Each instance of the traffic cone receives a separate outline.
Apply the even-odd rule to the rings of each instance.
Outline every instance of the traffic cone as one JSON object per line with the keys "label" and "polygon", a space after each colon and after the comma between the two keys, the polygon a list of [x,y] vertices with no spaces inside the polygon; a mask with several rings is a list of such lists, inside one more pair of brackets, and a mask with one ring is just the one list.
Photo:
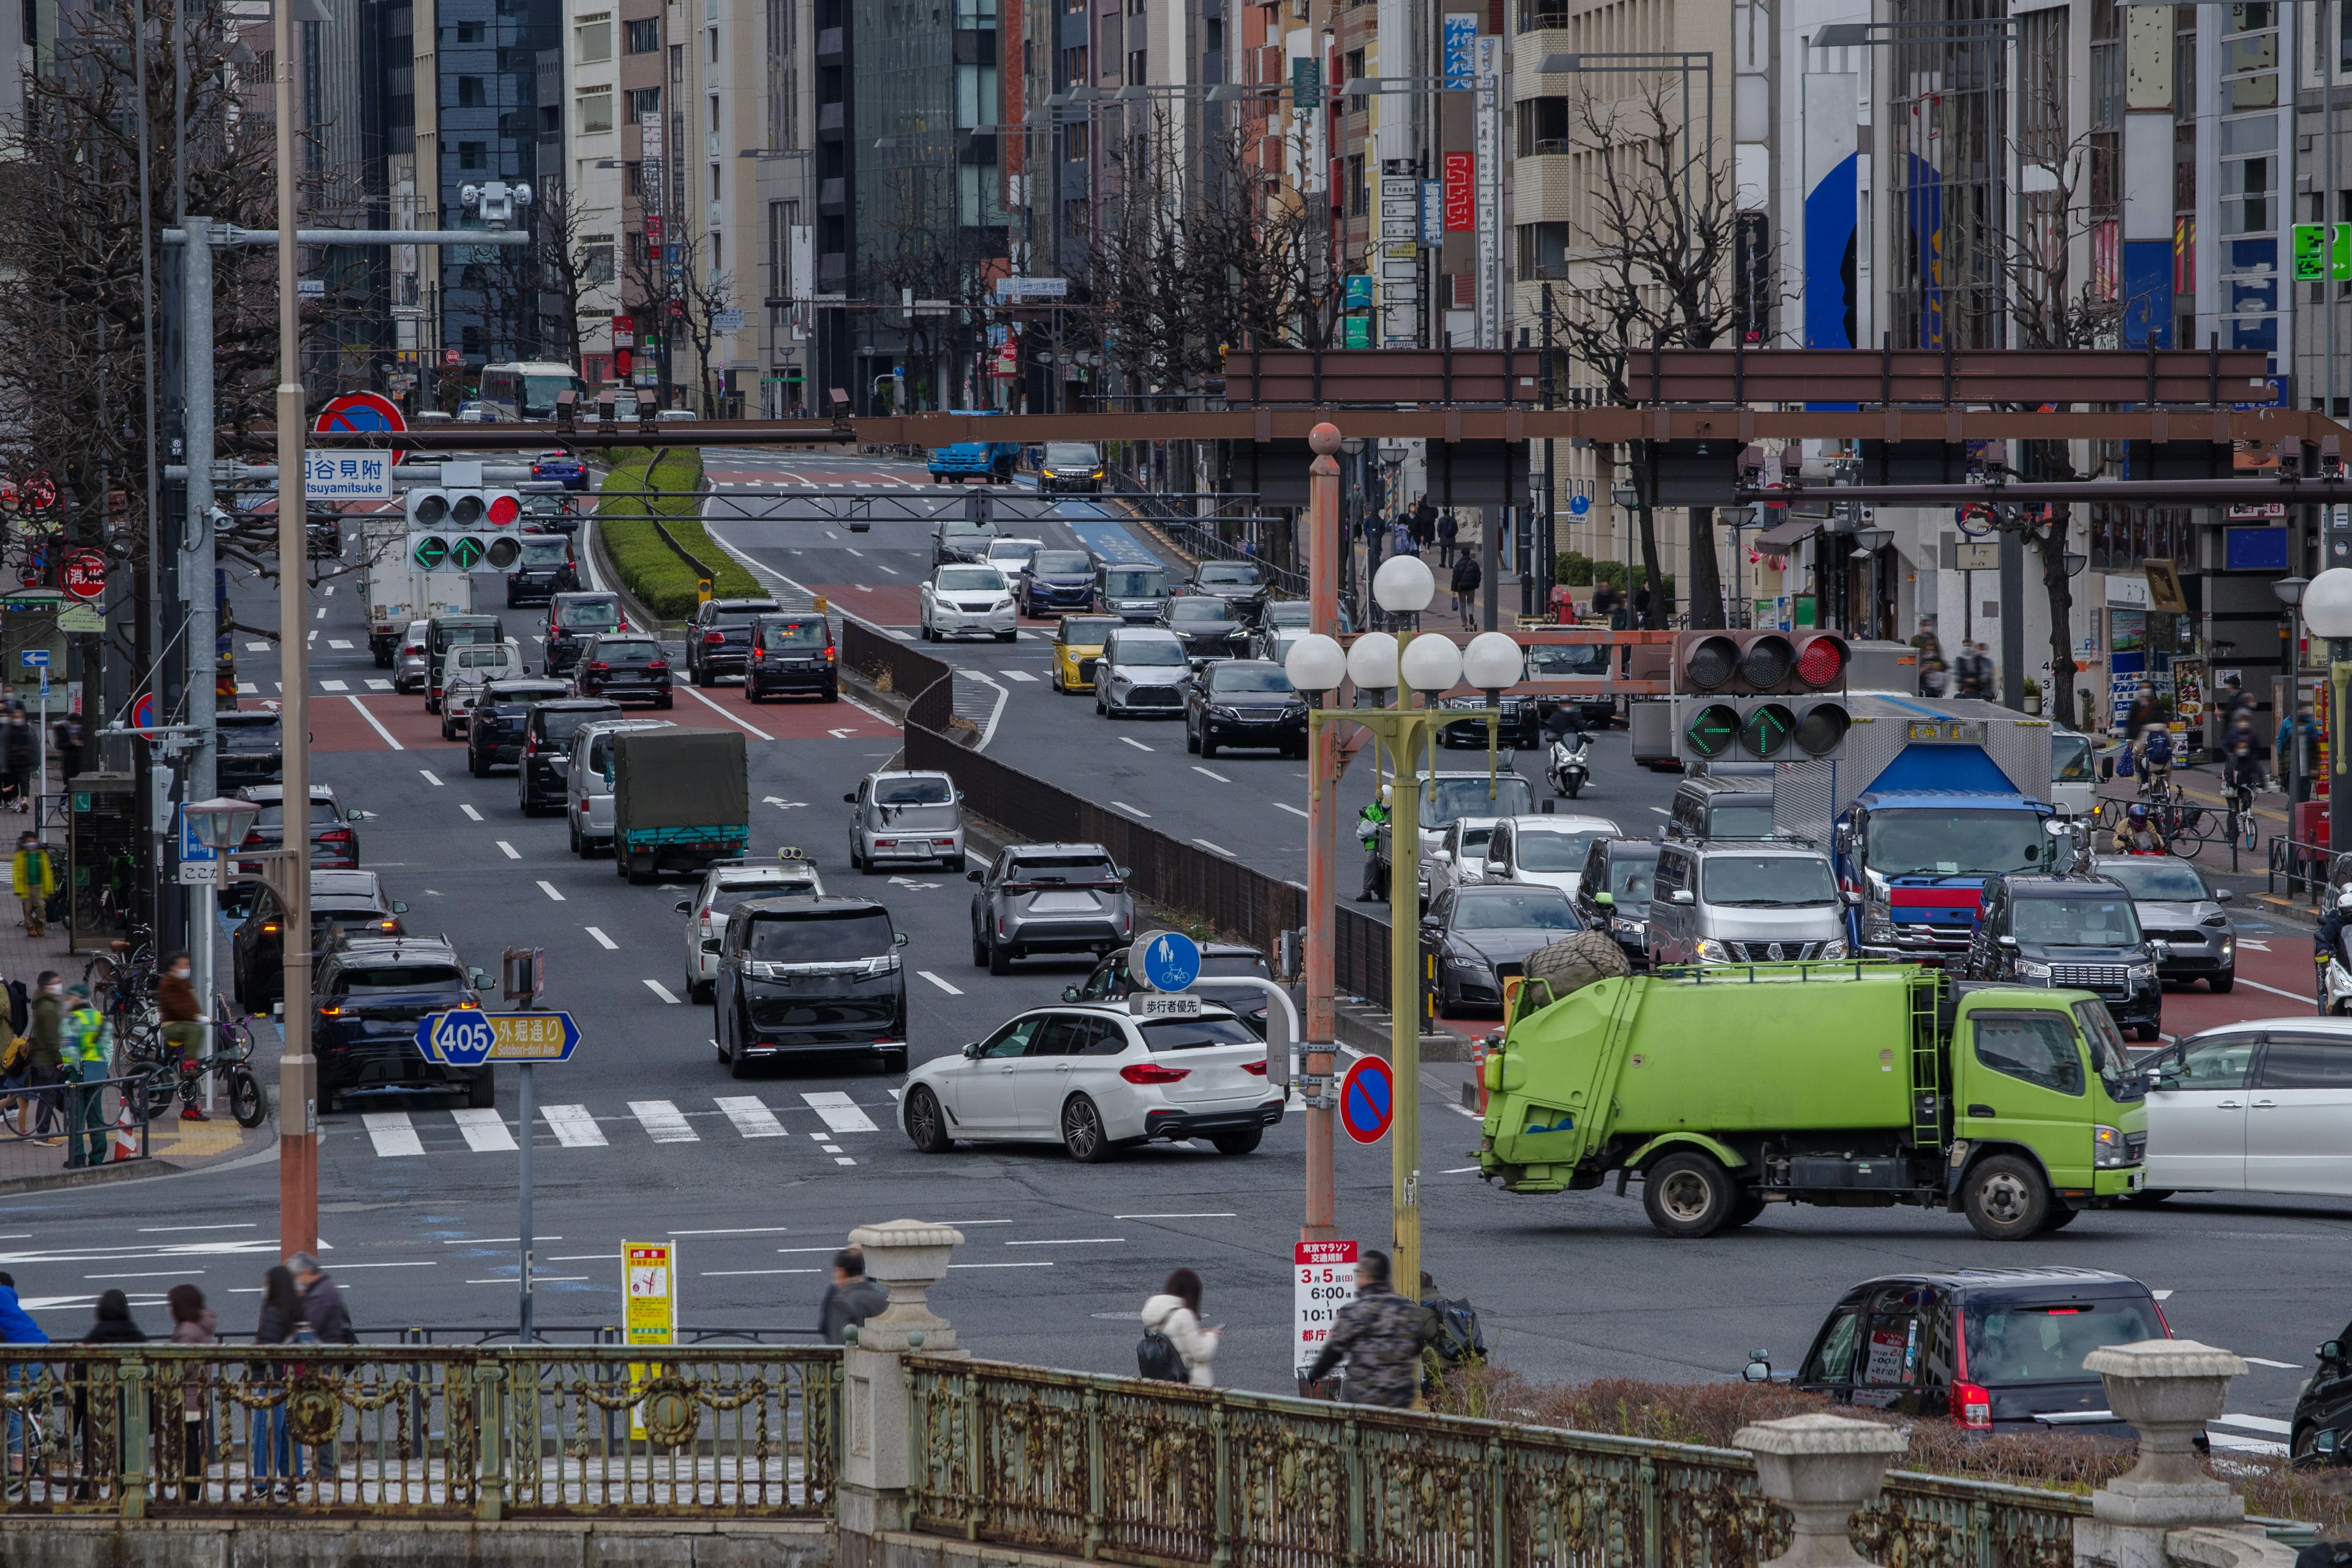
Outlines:
{"label": "traffic cone", "polygon": [[127,1101],[119,1110],[113,1131],[111,1160],[118,1163],[137,1160],[141,1154],[140,1123]]}

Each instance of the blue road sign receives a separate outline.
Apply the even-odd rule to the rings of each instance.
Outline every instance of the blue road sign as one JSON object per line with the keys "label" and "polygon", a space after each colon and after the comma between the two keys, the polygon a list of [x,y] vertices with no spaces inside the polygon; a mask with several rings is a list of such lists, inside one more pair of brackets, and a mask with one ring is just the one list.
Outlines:
{"label": "blue road sign", "polygon": [[180,839],[179,860],[183,865],[211,862],[217,858],[216,852],[202,843],[194,829],[194,826],[183,805],[179,813]]}
{"label": "blue road sign", "polygon": [[1144,954],[1144,977],[1154,990],[1165,993],[1184,992],[1199,977],[1202,961],[1199,947],[1191,938],[1181,933],[1163,931],[1152,938]]}
{"label": "blue road sign", "polygon": [[29,648],[22,650],[20,657],[22,665],[26,668],[47,668],[51,662],[51,651],[45,648]]}
{"label": "blue road sign", "polygon": [[1591,505],[1591,499],[1588,494],[1580,493],[1570,496],[1568,504],[1568,509],[1571,516],[1580,518],[1587,514]]}
{"label": "blue road sign", "polygon": [[430,1014],[417,1020],[415,1037],[419,1049],[430,1059],[456,1067],[491,1065],[562,1064],[570,1060],[583,1037],[569,1013],[555,1011],[501,1014],[487,1014],[468,1009]]}
{"label": "blue road sign", "polygon": [[1342,1124],[1350,1139],[1363,1144],[1374,1143],[1388,1133],[1394,1112],[1394,1081],[1389,1064],[1381,1058],[1369,1056],[1359,1058],[1342,1078],[1339,1093]]}

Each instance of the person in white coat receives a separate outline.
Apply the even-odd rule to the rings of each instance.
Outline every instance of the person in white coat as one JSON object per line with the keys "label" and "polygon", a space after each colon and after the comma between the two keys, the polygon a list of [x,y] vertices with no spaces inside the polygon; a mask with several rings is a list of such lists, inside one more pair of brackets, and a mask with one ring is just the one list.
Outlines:
{"label": "person in white coat", "polygon": [[1155,1330],[1166,1336],[1185,1363],[1192,1385],[1205,1387],[1213,1386],[1212,1364],[1221,1337],[1219,1329],[1202,1327],[1200,1319],[1202,1283],[1194,1270],[1180,1268],[1168,1276],[1161,1292],[1147,1300],[1140,1315],[1146,1330]]}

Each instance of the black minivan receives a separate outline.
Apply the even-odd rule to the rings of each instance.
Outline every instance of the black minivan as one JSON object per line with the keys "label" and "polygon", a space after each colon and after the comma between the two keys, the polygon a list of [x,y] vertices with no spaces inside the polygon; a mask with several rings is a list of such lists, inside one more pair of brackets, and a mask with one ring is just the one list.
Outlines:
{"label": "black minivan", "polygon": [[908,939],[895,930],[887,910],[877,901],[854,898],[794,896],[751,900],[736,907],[728,917],[713,992],[715,1048],[733,1077],[742,1077],[751,1062],[808,1054],[852,1053],[877,1058],[884,1071],[904,1073],[908,1064],[907,994],[899,950]]}
{"label": "black minivan", "polygon": [[764,615],[754,620],[749,634],[750,650],[744,673],[746,698],[756,704],[772,694],[813,694],[828,702],[838,701],[838,676],[836,647],[826,617],[811,613]]}

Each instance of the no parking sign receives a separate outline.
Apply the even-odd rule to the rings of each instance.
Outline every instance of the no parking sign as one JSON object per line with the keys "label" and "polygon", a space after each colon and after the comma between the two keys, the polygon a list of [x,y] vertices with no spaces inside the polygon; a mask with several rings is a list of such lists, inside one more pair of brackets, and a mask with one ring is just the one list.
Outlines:
{"label": "no parking sign", "polygon": [[1343,1076],[1339,1091],[1341,1123],[1350,1139],[1361,1144],[1374,1143],[1387,1134],[1392,1120],[1394,1106],[1394,1080],[1389,1064],[1379,1057],[1360,1057]]}

